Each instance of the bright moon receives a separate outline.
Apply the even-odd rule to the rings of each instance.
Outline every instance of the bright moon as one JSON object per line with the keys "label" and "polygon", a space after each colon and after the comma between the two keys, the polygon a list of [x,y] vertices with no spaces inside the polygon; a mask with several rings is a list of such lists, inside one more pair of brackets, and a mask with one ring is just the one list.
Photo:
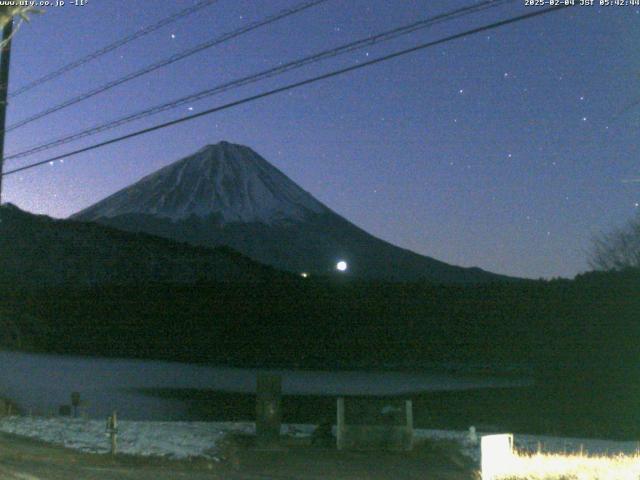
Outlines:
{"label": "bright moon", "polygon": [[347,262],[343,261],[339,261],[336,266],[337,270],[342,272],[346,271],[348,267]]}

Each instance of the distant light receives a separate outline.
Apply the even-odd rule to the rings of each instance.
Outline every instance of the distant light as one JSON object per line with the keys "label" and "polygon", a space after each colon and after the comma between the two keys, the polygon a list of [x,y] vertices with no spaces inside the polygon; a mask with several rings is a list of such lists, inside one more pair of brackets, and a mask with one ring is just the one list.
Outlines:
{"label": "distant light", "polygon": [[306,272],[302,272],[301,275],[304,278],[308,278],[309,274]]}
{"label": "distant light", "polygon": [[343,261],[339,261],[336,265],[336,269],[339,271],[343,272],[347,270],[348,269],[348,265],[347,262]]}

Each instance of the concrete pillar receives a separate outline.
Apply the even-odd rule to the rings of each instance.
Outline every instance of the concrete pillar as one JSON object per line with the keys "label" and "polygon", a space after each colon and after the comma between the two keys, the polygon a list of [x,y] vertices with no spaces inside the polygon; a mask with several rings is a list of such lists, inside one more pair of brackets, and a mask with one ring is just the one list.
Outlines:
{"label": "concrete pillar", "polygon": [[405,402],[406,418],[406,422],[407,434],[409,437],[408,441],[406,445],[407,450],[411,451],[413,448],[413,417],[412,400],[406,400]]}
{"label": "concrete pillar", "polygon": [[337,429],[336,433],[337,443],[337,449],[342,450],[344,446],[344,439],[345,417],[345,405],[343,396],[337,399]]}
{"label": "concrete pillar", "polygon": [[406,425],[408,429],[413,430],[413,415],[412,404],[412,400],[406,400],[405,402],[406,416]]}
{"label": "concrete pillar", "polygon": [[256,432],[258,445],[267,447],[277,445],[280,433],[282,417],[281,410],[281,376],[266,374],[258,374],[257,381],[256,412]]}

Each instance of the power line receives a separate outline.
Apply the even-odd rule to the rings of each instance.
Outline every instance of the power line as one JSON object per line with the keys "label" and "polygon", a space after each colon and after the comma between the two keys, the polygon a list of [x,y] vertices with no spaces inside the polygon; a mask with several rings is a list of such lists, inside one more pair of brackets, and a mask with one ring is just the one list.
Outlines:
{"label": "power line", "polygon": [[281,11],[276,14],[252,23],[204,43],[191,48],[112,81],[86,92],[15,123],[6,128],[6,133],[54,113],[137,78],[169,65],[207,49],[225,42],[249,32],[305,10],[327,1],[328,0],[311,0]]}
{"label": "power line", "polygon": [[105,141],[64,154],[7,171],[1,175],[5,176],[30,169],[83,153],[149,133],[244,104],[331,78],[350,72],[445,43],[468,36],[540,16],[554,11],[558,11],[569,7],[571,5],[561,5],[536,11],[468,30],[464,32],[409,48],[362,63],[334,71],[254,95],[178,119],[160,124]]}
{"label": "power line", "polygon": [[375,34],[339,47],[330,49],[247,76],[162,104],[128,115],[119,118],[103,124],[32,147],[20,152],[6,156],[7,160],[22,158],[116,128],[125,124],[185,105],[224,92],[269,78],[321,61],[399,37],[441,22],[447,21],[508,3],[512,3],[516,0],[487,0],[482,2],[458,9],[425,19],[378,34]]}
{"label": "power line", "polygon": [[153,32],[163,27],[201,10],[217,2],[219,0],[202,0],[191,7],[186,8],[155,23],[139,30],[132,34],[124,37],[104,47],[66,65],[17,89],[9,95],[10,99],[16,97],[34,88],[58,77],[106,54],[129,43]]}

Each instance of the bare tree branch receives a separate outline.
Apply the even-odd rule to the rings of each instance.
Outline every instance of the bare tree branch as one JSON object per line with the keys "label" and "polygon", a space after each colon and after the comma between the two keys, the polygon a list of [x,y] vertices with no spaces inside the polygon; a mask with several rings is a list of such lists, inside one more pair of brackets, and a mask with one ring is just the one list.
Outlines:
{"label": "bare tree branch", "polygon": [[608,233],[603,233],[597,236],[593,239],[589,259],[589,264],[593,269],[598,270],[610,271],[615,270],[622,270],[630,268],[640,268],[640,216],[639,214],[624,226],[616,229]]}

